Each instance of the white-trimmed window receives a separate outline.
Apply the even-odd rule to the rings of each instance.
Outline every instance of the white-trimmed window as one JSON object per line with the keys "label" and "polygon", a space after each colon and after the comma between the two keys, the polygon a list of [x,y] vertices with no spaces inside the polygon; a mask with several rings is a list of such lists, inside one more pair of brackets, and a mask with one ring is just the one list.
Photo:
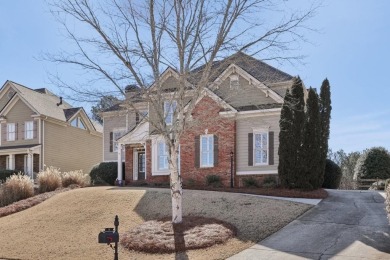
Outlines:
{"label": "white-trimmed window", "polygon": [[33,126],[34,128],[34,122],[32,121],[29,121],[25,122],[25,139],[33,139],[34,137],[34,131]]}
{"label": "white-trimmed window", "polygon": [[126,129],[115,129],[117,130],[113,130],[113,140],[112,138],[113,146],[113,152],[117,152],[118,150],[118,144],[117,140],[123,136],[125,133],[126,135]]}
{"label": "white-trimmed window", "polygon": [[8,123],[7,126],[7,141],[15,141],[16,137],[16,124],[14,123]]}
{"label": "white-trimmed window", "polygon": [[201,135],[200,138],[200,167],[213,167],[214,165],[214,135]]}
{"label": "white-trimmed window", "polygon": [[177,103],[174,99],[173,101],[164,101],[164,113],[165,121],[166,125],[172,125],[173,123],[173,118],[174,112],[176,109]]}
{"label": "white-trimmed window", "polygon": [[239,81],[239,77],[238,74],[233,74],[229,76],[230,80],[230,89],[234,89],[235,90],[239,89],[240,85]]}
{"label": "white-trimmed window", "polygon": [[268,163],[268,146],[269,142],[268,137],[268,132],[254,132],[253,135],[253,159],[254,165],[267,165]]}
{"label": "white-trimmed window", "polygon": [[71,121],[71,126],[83,129],[86,129],[85,125],[80,117],[78,117],[76,118]]}
{"label": "white-trimmed window", "polygon": [[157,169],[160,171],[164,171],[169,169],[168,160],[168,152],[166,144],[164,141],[161,141],[157,142]]}

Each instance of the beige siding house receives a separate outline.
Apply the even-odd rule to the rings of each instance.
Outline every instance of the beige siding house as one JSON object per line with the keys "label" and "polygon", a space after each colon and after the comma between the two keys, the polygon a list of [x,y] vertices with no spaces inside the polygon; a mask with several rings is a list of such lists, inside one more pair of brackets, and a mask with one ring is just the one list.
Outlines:
{"label": "beige siding house", "polygon": [[[212,66],[211,77],[208,87],[197,100],[196,105],[191,115],[192,126],[187,129],[180,140],[179,163],[179,170],[184,184],[191,183],[204,186],[207,175],[219,175],[224,186],[231,185],[231,176],[233,176],[234,186],[243,186],[243,178],[254,178],[261,182],[268,176],[276,176],[278,172],[279,124],[281,109],[286,91],[292,84],[293,80],[292,76],[246,54],[240,52],[220,61],[216,61]],[[122,162],[125,161],[125,167],[124,182],[129,183],[137,182],[156,183],[164,183],[169,182],[169,172],[164,142],[157,130],[151,126],[158,118],[165,118],[165,124],[175,123],[174,113],[171,108],[176,106],[175,100],[170,100],[170,92],[175,90],[178,83],[178,72],[170,67],[162,73],[160,80],[160,86],[167,94],[165,99],[160,101],[157,109],[149,104],[147,120],[143,121],[134,128],[134,121],[126,119],[125,114],[129,116],[133,112],[125,109],[125,104],[114,106],[104,114],[104,134],[105,152],[114,143],[121,149],[116,149],[117,156],[105,153],[105,160],[112,160],[118,157],[118,180],[122,181]],[[191,100],[191,85],[195,85],[200,78],[202,66],[189,73],[187,98]],[[112,132],[116,129],[126,129],[126,133],[118,135],[112,140]],[[151,85],[150,91],[154,90],[155,85]]]}
{"label": "beige siding house", "polygon": [[11,81],[6,81],[0,91],[0,169],[9,169],[21,171],[31,175],[40,171],[46,166],[54,166],[59,168],[63,171],[77,170],[81,169],[85,172],[89,172],[92,166],[100,162],[102,157],[102,126],[90,120],[83,108],[74,108],[70,105],[46,89],[31,89]]}

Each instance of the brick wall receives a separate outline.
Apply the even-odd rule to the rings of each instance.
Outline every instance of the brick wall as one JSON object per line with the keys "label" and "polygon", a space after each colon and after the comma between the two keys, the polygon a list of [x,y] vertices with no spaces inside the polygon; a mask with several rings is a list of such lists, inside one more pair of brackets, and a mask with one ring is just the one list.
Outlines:
{"label": "brick wall", "polygon": [[39,172],[39,161],[40,159],[39,154],[34,154],[33,157],[33,172]]}
{"label": "brick wall", "polygon": [[18,171],[24,172],[24,156],[26,155],[22,154],[16,154],[15,157],[15,170]]}
{"label": "brick wall", "polygon": [[[191,183],[198,185],[205,185],[206,176],[213,174],[221,177],[223,186],[230,186],[230,174],[231,162],[230,153],[235,151],[236,124],[234,118],[225,118],[218,116],[222,108],[213,100],[206,96],[196,106],[192,114],[193,119],[191,127],[184,133],[181,139],[181,174],[184,184]],[[216,166],[208,168],[198,168],[195,164],[195,137],[206,133],[218,136],[218,162]]]}
{"label": "brick wall", "polygon": [[133,148],[129,146],[131,145],[126,145],[125,148],[125,182],[127,183],[131,183],[133,180]]}
{"label": "brick wall", "polygon": [[0,156],[0,169],[6,169],[6,156]]}

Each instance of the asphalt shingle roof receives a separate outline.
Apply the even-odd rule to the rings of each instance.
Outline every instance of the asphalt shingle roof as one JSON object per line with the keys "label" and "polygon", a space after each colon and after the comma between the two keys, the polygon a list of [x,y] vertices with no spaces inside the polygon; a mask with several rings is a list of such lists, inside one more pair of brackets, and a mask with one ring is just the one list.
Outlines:
{"label": "asphalt shingle roof", "polygon": [[[239,52],[220,61],[216,61],[212,63],[211,71],[210,82],[212,82],[220,76],[222,72],[226,70],[231,64],[235,64],[244,70],[252,76],[258,80],[264,83],[271,83],[291,80],[294,77],[290,75],[263,62],[263,61],[257,59],[242,52]],[[195,68],[191,73],[194,75],[190,78],[191,83],[195,83],[200,80],[201,75],[205,65]]]}
{"label": "asphalt shingle roof", "polygon": [[39,114],[45,115],[63,121],[68,121],[63,110],[66,109],[73,108],[67,102],[63,101],[61,105],[57,106],[60,101],[58,97],[52,94],[45,94],[26,87],[14,82],[12,82],[13,87],[18,91],[19,95],[25,99]]}

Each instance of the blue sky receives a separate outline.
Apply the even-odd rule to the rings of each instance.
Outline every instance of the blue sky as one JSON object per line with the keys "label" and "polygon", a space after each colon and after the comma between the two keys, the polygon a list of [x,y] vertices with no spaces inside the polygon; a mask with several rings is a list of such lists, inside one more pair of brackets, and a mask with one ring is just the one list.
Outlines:
{"label": "blue sky", "polygon": [[[306,38],[313,43],[302,44],[301,53],[306,55],[305,64],[275,66],[292,75],[299,75],[304,81],[306,86],[319,88],[324,78],[328,78],[331,84],[332,92],[332,113],[330,147],[334,150],[343,149],[348,152],[359,150],[375,146],[383,146],[390,150],[390,89],[387,78],[389,67],[386,62],[390,59],[390,18],[390,1],[384,0],[369,1],[365,0],[325,0],[322,7],[310,22],[311,27],[316,28],[320,32],[311,32],[306,34]],[[0,2],[0,85],[9,79],[32,88],[47,87],[58,94],[58,89],[49,84],[47,72],[69,75],[73,73],[80,75],[77,71],[61,70],[54,65],[38,59],[42,52],[55,52],[68,47],[62,36],[59,26],[48,11],[48,7],[43,0],[14,0]],[[305,8],[313,1],[307,0],[295,0],[290,3]]]}

